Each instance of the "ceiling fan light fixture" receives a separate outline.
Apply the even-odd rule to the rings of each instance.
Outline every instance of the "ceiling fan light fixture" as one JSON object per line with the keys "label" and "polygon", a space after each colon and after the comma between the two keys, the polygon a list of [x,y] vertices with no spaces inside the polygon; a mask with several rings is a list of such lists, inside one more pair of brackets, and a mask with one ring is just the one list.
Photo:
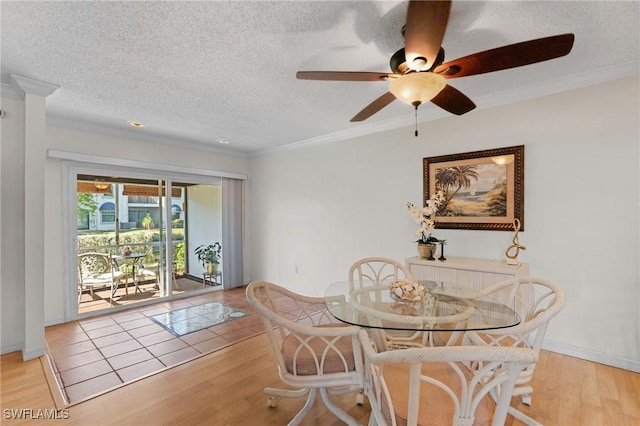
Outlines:
{"label": "ceiling fan light fixture", "polygon": [[446,87],[446,82],[445,78],[437,74],[430,72],[417,72],[404,75],[394,80],[390,84],[389,91],[399,100],[410,105],[416,106],[431,100]]}

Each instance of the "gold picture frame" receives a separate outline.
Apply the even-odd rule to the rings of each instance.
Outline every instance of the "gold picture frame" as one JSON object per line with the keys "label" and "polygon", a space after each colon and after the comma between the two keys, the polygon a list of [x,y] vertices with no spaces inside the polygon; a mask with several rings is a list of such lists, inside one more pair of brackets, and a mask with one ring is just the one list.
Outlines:
{"label": "gold picture frame", "polygon": [[513,231],[515,218],[520,221],[520,231],[524,231],[524,145],[423,158],[424,202],[439,189],[445,193],[445,201],[439,208],[435,216],[436,228],[447,229],[500,230]]}

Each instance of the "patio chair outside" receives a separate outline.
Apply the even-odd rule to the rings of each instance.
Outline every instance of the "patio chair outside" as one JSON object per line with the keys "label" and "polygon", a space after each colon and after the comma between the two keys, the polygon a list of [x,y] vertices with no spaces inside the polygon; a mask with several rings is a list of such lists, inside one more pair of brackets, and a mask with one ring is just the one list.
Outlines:
{"label": "patio chair outside", "polygon": [[94,288],[99,288],[110,287],[110,296],[109,301],[112,306],[113,298],[119,284],[124,281],[126,284],[127,274],[119,270],[111,255],[102,253],[93,252],[78,255],[79,280],[78,299],[78,303],[80,303],[80,299],[83,291],[88,289],[93,298]]}

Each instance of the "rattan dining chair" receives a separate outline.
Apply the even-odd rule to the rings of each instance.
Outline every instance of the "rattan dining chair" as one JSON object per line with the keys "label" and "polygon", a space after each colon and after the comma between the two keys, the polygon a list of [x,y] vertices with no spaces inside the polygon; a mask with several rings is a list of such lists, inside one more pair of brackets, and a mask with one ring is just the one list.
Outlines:
{"label": "rattan dining chair", "polygon": [[[401,280],[413,280],[412,275],[408,268],[399,262],[393,259],[382,257],[367,257],[359,260],[352,264],[349,271],[349,280],[354,289],[362,288],[363,285],[380,285],[386,282]],[[409,347],[424,346],[430,334],[421,331],[419,332],[396,330],[370,329],[370,332],[380,350],[399,349]],[[380,302],[379,298],[373,298],[372,303]],[[375,325],[376,319],[372,317],[371,322]]]}
{"label": "rattan dining chair", "polygon": [[[537,357],[540,351],[550,320],[558,314],[564,305],[565,299],[563,290],[552,282],[540,278],[528,277],[521,277],[496,283],[480,291],[484,294],[492,296],[504,303],[514,307],[522,320],[518,326],[484,332],[466,332],[463,339],[463,344],[469,344],[487,346],[523,347],[532,349]],[[522,396],[522,400],[525,405],[530,405],[533,388],[530,384],[537,363],[532,362],[521,372],[512,393],[513,396]],[[536,421],[511,405],[508,412],[519,420],[529,425],[541,425]]]}
{"label": "rattan dining chair", "polygon": [[[503,425],[506,417],[510,401],[510,390],[514,385],[520,371],[527,365],[535,361],[535,355],[532,349],[504,347],[453,346],[412,348],[377,353],[367,333],[361,329],[359,336],[363,349],[365,364],[365,391],[372,409],[369,426],[426,425],[440,426]],[[489,391],[499,385],[504,391],[495,403],[489,395]],[[470,362],[483,362],[483,368],[472,373],[468,368]]]}
{"label": "rattan dining chair", "polygon": [[265,388],[264,392],[269,396],[268,402],[271,407],[276,407],[278,397],[307,397],[306,403],[289,424],[294,425],[299,424],[312,407],[317,393],[330,411],[347,424],[354,425],[360,424],[329,399],[331,395],[358,391],[357,402],[361,405],[364,398],[362,393],[364,376],[362,355],[357,335],[359,327],[349,326],[337,321],[327,310],[323,298],[310,297],[297,294],[275,284],[263,281],[249,283],[246,292],[246,296],[250,304],[261,317],[277,364],[280,379],[287,385],[292,386],[297,390]]}
{"label": "rattan dining chair", "polygon": [[401,263],[393,259],[382,257],[366,257],[358,260],[351,265],[349,272],[349,279],[353,282],[355,287],[360,287],[365,282],[372,282],[376,284],[386,281],[404,279],[413,280],[411,272]]}

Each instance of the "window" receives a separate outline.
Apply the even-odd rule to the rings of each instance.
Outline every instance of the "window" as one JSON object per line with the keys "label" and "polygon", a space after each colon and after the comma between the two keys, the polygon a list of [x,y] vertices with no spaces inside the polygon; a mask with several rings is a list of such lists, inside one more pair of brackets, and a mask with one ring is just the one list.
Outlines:
{"label": "window", "polygon": [[182,209],[178,205],[174,204],[173,204],[171,209],[172,215],[172,219],[173,221],[178,220],[182,219],[181,218]]}
{"label": "window", "polygon": [[115,204],[111,202],[107,202],[102,204],[99,209],[101,217],[101,223],[115,223]]}

